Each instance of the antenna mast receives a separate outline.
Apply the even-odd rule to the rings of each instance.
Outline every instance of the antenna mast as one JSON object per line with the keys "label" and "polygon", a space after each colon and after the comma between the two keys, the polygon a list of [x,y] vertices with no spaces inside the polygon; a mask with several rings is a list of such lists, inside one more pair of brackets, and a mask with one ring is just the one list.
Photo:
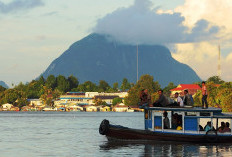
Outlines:
{"label": "antenna mast", "polygon": [[137,83],[138,81],[138,43],[137,45]]}
{"label": "antenna mast", "polygon": [[221,78],[221,58],[220,45],[218,45],[218,77]]}

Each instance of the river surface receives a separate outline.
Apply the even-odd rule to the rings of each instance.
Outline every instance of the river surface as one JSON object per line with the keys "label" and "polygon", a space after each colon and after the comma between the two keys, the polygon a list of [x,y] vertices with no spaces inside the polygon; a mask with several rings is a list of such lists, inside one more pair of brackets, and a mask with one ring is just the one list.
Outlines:
{"label": "river surface", "polygon": [[45,112],[0,112],[0,157],[31,157],[46,156],[73,157],[77,156],[92,157],[131,156],[147,157],[160,156],[171,156],[175,157],[188,156],[232,156],[232,144],[223,145],[225,144],[216,145],[188,144],[170,142],[144,143],[140,142],[128,143],[111,143],[103,136],[99,134],[98,129],[100,124],[103,119],[108,119],[111,124],[117,124],[133,128],[142,129],[144,128],[143,117],[143,113],[127,113],[105,112]]}

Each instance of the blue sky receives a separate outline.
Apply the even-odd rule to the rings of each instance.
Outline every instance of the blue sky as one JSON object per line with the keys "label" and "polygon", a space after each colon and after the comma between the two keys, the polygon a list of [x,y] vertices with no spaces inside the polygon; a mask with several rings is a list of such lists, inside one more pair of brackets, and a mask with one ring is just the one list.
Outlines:
{"label": "blue sky", "polygon": [[[217,0],[207,0],[196,0],[193,2],[190,0],[149,0],[101,0],[97,1],[91,0],[26,0],[0,0],[0,53],[1,57],[0,62],[0,80],[4,81],[9,85],[21,82],[28,82],[40,75],[49,65],[52,61],[58,57],[74,42],[81,39],[94,31],[101,31],[98,26],[110,27],[108,34],[114,31],[113,26],[108,25],[109,17],[115,20],[123,19],[118,14],[122,16],[130,11],[134,11],[136,15],[140,5],[149,5],[145,7],[146,14],[139,13],[141,20],[158,17],[156,20],[148,20],[154,22],[147,24],[161,28],[156,23],[162,23],[173,26],[166,29],[174,29],[168,33],[160,44],[163,44],[170,48],[174,58],[181,62],[188,64],[196,71],[201,78],[205,79],[216,74],[216,65],[212,67],[211,64],[217,62],[217,44],[221,43],[223,57],[222,62],[222,79],[232,81],[232,72],[228,69],[232,64],[232,51],[231,38],[232,26],[229,21],[230,17],[224,19],[223,25],[220,17],[226,14],[232,15],[232,4],[230,1],[221,3]],[[154,41],[159,42],[154,38],[149,38],[144,35],[143,42]],[[201,29],[207,29],[207,34],[202,34]],[[144,32],[138,28],[133,30],[137,32]],[[189,31],[191,36],[186,36],[186,31]],[[173,38],[180,35],[180,40]],[[218,3],[220,3],[220,10],[218,10]],[[215,28],[213,32],[208,28]],[[132,8],[137,6],[137,10]],[[160,17],[164,19],[159,21]],[[172,38],[172,41],[166,40]],[[152,27],[148,28],[152,31]],[[138,17],[134,16],[135,20]],[[179,31],[177,35],[176,30]],[[154,34],[158,32],[153,31]],[[198,23],[199,27],[196,27]]]}

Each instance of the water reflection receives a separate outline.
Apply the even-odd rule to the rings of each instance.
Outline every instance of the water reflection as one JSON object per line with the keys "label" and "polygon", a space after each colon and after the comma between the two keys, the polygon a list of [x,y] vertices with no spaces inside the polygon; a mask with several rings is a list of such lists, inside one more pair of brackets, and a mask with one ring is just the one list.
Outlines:
{"label": "water reflection", "polygon": [[171,156],[175,157],[190,156],[200,156],[204,157],[213,156],[219,157],[224,156],[230,156],[232,152],[232,144],[203,144],[205,145],[197,144],[182,143],[168,142],[150,142],[144,141],[146,142],[130,141],[109,141],[99,146],[100,150],[104,151],[117,150],[117,151],[127,149],[127,151],[132,152],[136,150],[140,150],[139,153],[141,157],[145,157],[164,156]]}

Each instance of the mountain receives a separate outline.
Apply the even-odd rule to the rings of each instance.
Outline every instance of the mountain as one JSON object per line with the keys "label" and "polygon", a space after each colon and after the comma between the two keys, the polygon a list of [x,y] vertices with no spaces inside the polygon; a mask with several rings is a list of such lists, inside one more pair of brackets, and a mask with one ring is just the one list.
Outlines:
{"label": "mountain", "polygon": [[9,88],[7,84],[3,81],[0,81],[0,86],[7,88]]}
{"label": "mountain", "polygon": [[[131,82],[136,82],[137,78],[137,47],[134,45],[128,45],[117,42],[111,39],[105,35],[95,34],[95,33],[89,35],[81,40],[76,42],[69,47],[61,56],[54,60],[42,75],[46,78],[48,76],[52,74],[56,76],[59,75],[69,76],[72,75],[76,76],[80,82],[91,81],[96,83],[100,80],[104,80],[111,84],[115,82],[121,82],[123,78],[127,78]],[[184,84],[196,82],[201,80],[193,70],[187,65],[179,62],[172,58],[170,51],[166,47],[159,45],[138,45],[139,57],[139,76],[145,74],[149,74],[154,76],[154,80],[158,80],[162,87],[166,86],[170,81],[177,85],[181,83]]]}

